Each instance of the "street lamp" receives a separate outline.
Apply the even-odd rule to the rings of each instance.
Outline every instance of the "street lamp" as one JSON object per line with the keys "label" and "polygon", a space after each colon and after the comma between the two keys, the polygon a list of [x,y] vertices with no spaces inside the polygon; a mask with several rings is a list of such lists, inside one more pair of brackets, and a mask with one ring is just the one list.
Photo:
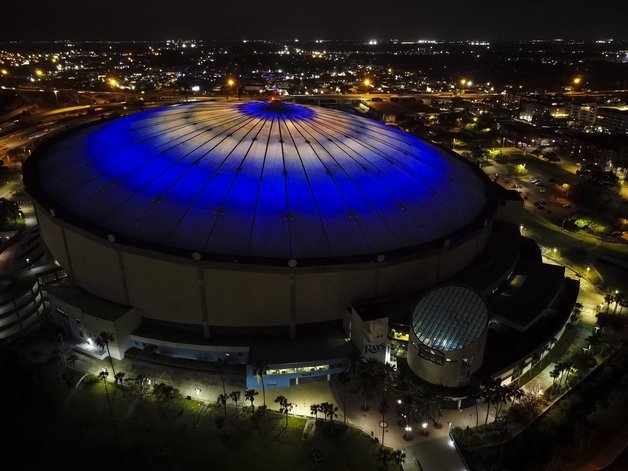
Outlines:
{"label": "street lamp", "polygon": [[59,107],[58,94],[59,91],[57,90],[53,90],[54,96],[55,94],[55,99],[57,108]]}
{"label": "street lamp", "polygon": [[367,95],[369,92],[369,87],[371,87],[372,83],[372,81],[368,78],[364,78],[363,83],[364,86],[366,90]]}
{"label": "street lamp", "polygon": [[229,100],[229,93],[233,88],[236,82],[235,81],[233,78],[229,78],[227,81],[226,99]]}

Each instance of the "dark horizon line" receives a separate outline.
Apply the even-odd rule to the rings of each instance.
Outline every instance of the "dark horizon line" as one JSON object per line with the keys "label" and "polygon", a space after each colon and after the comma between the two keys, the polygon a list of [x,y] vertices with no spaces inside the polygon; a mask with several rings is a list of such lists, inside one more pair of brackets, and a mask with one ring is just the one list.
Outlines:
{"label": "dark horizon line", "polygon": [[307,38],[214,38],[186,37],[163,38],[152,38],[98,39],[92,38],[88,39],[70,38],[40,39],[4,39],[0,38],[0,43],[47,43],[71,41],[90,42],[151,42],[184,41],[229,42],[239,42],[244,43],[248,42],[271,41],[312,42],[318,41],[331,42],[329,41],[346,42],[364,41],[375,40],[379,42],[406,41],[411,41],[416,42],[423,41],[428,42],[432,41],[441,42],[465,42],[469,41],[490,42],[588,42],[595,43],[599,41],[620,42],[628,42],[628,37],[624,38],[616,38],[612,37],[592,39],[593,38],[557,37],[515,38],[495,38],[495,39],[471,37],[467,38],[437,38],[433,37],[429,38],[379,38],[375,37],[355,38],[325,38],[319,37]]}

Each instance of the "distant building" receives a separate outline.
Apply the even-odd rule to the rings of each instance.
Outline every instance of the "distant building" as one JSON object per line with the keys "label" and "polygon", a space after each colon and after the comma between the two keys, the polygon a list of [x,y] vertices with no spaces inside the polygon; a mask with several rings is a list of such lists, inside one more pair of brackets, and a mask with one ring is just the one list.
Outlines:
{"label": "distant building", "polygon": [[595,124],[596,128],[603,132],[622,134],[628,134],[628,105],[623,106],[609,107],[599,107],[597,113],[597,118]]}
{"label": "distant building", "polygon": [[608,170],[612,170],[624,179],[628,166],[628,135],[610,135],[602,133],[581,133],[562,137],[561,140],[561,146],[564,152],[571,156],[574,160],[592,163],[597,163],[603,166]]}
{"label": "distant building", "polygon": [[567,106],[562,102],[544,98],[528,97],[521,99],[517,119],[539,127],[557,127],[566,126],[569,116],[569,112]]}
{"label": "distant building", "polygon": [[574,127],[585,128],[593,128],[596,122],[598,109],[596,103],[590,104],[571,103],[567,106],[569,114],[569,119]]}

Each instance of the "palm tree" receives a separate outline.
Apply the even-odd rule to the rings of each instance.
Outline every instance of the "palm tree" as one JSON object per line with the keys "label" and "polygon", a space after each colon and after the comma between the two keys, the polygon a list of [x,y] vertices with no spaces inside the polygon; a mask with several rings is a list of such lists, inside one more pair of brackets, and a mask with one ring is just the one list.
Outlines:
{"label": "palm tree", "polygon": [[500,381],[490,378],[485,380],[482,391],[482,397],[487,407],[485,421],[485,427],[488,423],[488,421],[490,410],[490,405],[493,403],[500,392],[499,387],[501,386]]}
{"label": "palm tree", "polygon": [[606,304],[606,313],[608,313],[610,308],[610,303],[613,302],[614,298],[611,294],[608,294],[604,296],[604,300]]}
{"label": "palm tree", "polygon": [[406,453],[402,450],[395,450],[392,455],[392,458],[395,463],[396,464],[400,467],[402,466],[405,461],[406,457]]}
{"label": "palm tree", "polygon": [[387,414],[389,410],[389,403],[387,398],[383,398],[381,402],[380,403],[379,412],[381,413],[382,417],[382,421],[381,425],[382,431],[382,438],[381,442],[382,446],[384,445],[384,441],[386,428],[386,423],[385,419]]}
{"label": "palm tree", "polygon": [[361,366],[364,361],[363,355],[357,350],[353,350],[350,355],[349,360],[349,370],[351,374],[352,384],[351,391],[356,393],[357,389],[357,382],[356,380]]}
{"label": "palm tree", "polygon": [[625,297],[622,292],[616,292],[614,296],[613,295],[614,307],[613,314],[616,314],[617,308],[619,304],[620,306],[623,301],[624,301]]}
{"label": "palm tree", "polygon": [[124,372],[119,372],[115,374],[114,379],[115,384],[122,385],[124,380],[125,374]]}
{"label": "palm tree", "polygon": [[108,408],[109,413],[113,431],[115,443],[116,448],[118,448],[118,439],[117,430],[114,417],[110,398],[108,392],[107,379],[109,375],[108,371],[104,368],[98,373],[98,378],[103,381]]}
{"label": "palm tree", "polygon": [[288,422],[288,415],[292,410],[295,404],[290,403],[284,395],[280,395],[276,397],[274,402],[279,404],[279,412],[285,416],[285,428],[287,428]]}
{"label": "palm tree", "polygon": [[255,411],[254,406],[255,396],[259,394],[256,390],[252,389],[246,389],[244,393],[245,400],[247,400],[250,402],[251,406],[252,413]]}
{"label": "palm tree", "polygon": [[337,417],[338,406],[337,407],[330,403],[325,402],[320,404],[320,411],[323,413],[326,420],[329,420],[330,424],[330,430],[333,431],[333,419]]}
{"label": "palm tree", "polygon": [[389,448],[379,447],[377,453],[377,459],[381,465],[382,469],[384,470],[388,470],[389,462],[392,457],[392,452]]}
{"label": "palm tree", "polygon": [[627,307],[625,295],[622,294],[621,296],[622,296],[619,302],[620,312],[619,310],[619,315],[621,315],[624,307]]}
{"label": "palm tree", "polygon": [[383,385],[383,392],[384,396],[386,396],[391,385],[395,383],[397,373],[394,367],[389,363],[384,363],[379,365],[379,375],[381,378]]}
{"label": "palm tree", "polygon": [[227,407],[228,395],[223,393],[219,395],[217,399],[217,403],[218,405],[223,407],[224,409],[224,413],[225,419],[227,416]]}
{"label": "palm tree", "polygon": [[257,376],[261,382],[263,391],[263,405],[266,406],[265,391],[265,387],[264,378],[268,371],[268,365],[261,361],[260,361],[253,364],[253,374]]}
{"label": "palm tree", "polygon": [[479,413],[478,402],[482,400],[482,391],[480,390],[475,390],[474,392],[469,395],[469,398],[473,400],[475,408],[476,422],[476,427],[478,427],[479,423]]}
{"label": "palm tree", "polygon": [[216,364],[216,370],[220,376],[222,385],[223,393],[224,394],[226,394],[225,382],[224,378],[225,368],[229,360],[227,356],[226,358],[220,358],[215,362]]}
{"label": "palm tree", "polygon": [[571,363],[573,363],[574,368],[580,372],[585,373],[589,371],[596,366],[597,363],[591,350],[579,350],[574,353],[570,358]]}
{"label": "palm tree", "polygon": [[344,371],[338,374],[338,382],[342,385],[343,407],[343,424],[346,425],[347,419],[346,396],[346,386],[350,379],[348,374]]}
{"label": "palm tree", "polygon": [[106,349],[112,369],[114,378],[116,374],[109,348],[109,343],[115,341],[113,333],[102,331],[95,340],[96,344],[100,347]]}
{"label": "palm tree", "polygon": [[552,386],[555,386],[557,380],[561,373],[560,368],[559,370],[558,365],[555,365],[555,366],[549,374],[550,376],[553,380]]}
{"label": "palm tree", "polygon": [[114,377],[114,383],[119,386],[122,391],[123,396],[125,396],[126,395],[124,387],[124,381],[125,373],[123,372],[118,372]]}
{"label": "palm tree", "polygon": [[317,416],[318,412],[322,412],[321,408],[321,404],[312,404],[310,407],[311,414],[315,416],[315,421],[319,420]]}
{"label": "palm tree", "polygon": [[495,420],[499,417],[504,405],[520,399],[525,395],[523,391],[516,383],[512,383],[504,387],[500,385],[499,392],[496,397],[495,410]]}
{"label": "palm tree", "polygon": [[563,363],[564,378],[561,378],[561,384],[563,379],[564,379],[566,385],[569,378],[569,375],[574,366],[572,361],[567,361]]}
{"label": "palm tree", "polygon": [[362,362],[359,372],[362,388],[362,393],[364,400],[362,408],[363,411],[367,411],[369,408],[366,400],[371,397],[378,375],[381,371],[380,366],[380,362],[371,357]]}
{"label": "palm tree", "polygon": [[235,403],[236,417],[238,413],[238,401],[240,400],[241,396],[241,392],[239,391],[232,391],[229,395],[230,399]]}

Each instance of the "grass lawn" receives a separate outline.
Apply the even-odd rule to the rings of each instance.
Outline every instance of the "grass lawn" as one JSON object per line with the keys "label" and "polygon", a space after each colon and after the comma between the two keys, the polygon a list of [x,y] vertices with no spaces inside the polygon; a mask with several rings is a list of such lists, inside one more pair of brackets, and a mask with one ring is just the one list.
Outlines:
{"label": "grass lawn", "polygon": [[[302,439],[306,419],[290,417],[286,428],[284,418],[275,413],[253,417],[248,409],[240,410],[238,416],[231,407],[224,425],[218,423],[224,411],[214,406],[180,398],[167,405],[159,404],[152,400],[136,408],[133,399],[111,384],[107,385],[115,422],[115,435],[103,383],[86,379],[67,402],[73,389],[57,376],[41,382],[25,395],[17,395],[4,430],[12,430],[8,444],[10,469],[75,469],[83,464],[89,469],[197,470],[201,468],[223,470],[237,469],[274,470],[374,470],[378,467],[376,459],[377,447],[370,439],[354,429],[343,430],[338,424],[333,435],[318,433],[307,442]],[[311,454],[318,450],[324,462],[316,464]]]}

